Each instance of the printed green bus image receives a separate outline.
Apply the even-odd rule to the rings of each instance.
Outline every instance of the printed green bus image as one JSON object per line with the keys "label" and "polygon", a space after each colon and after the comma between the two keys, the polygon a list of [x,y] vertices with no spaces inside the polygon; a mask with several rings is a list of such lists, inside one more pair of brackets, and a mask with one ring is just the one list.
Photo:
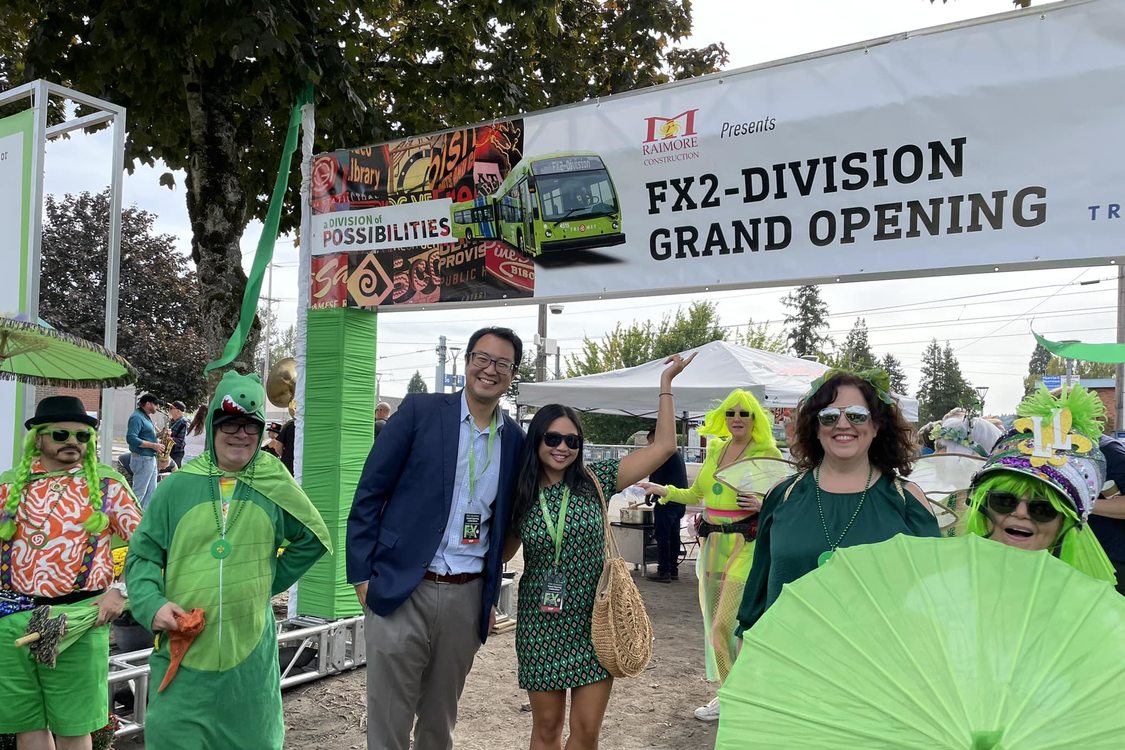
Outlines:
{"label": "printed green bus image", "polygon": [[621,229],[621,209],[614,186],[601,158],[594,153],[568,152],[525,158],[514,167],[494,194],[455,204],[451,208],[454,236],[466,238],[500,238],[533,258],[543,253],[612,246],[624,243],[626,238]]}

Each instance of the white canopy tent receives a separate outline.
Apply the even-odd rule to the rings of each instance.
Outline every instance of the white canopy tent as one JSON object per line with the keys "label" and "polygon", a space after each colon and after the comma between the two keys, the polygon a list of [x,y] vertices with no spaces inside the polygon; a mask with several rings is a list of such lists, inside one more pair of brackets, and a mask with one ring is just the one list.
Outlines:
{"label": "white canopy tent", "polygon": [[[791,356],[759,350],[722,341],[714,341],[691,350],[698,353],[692,364],[676,378],[674,385],[676,411],[698,417],[712,408],[736,387],[751,391],[765,408],[794,408],[812,382],[828,369],[824,364]],[[551,403],[562,403],[582,411],[635,416],[655,416],[660,373],[664,367],[663,360],[655,360],[638,366],[598,374],[538,383],[520,383],[518,404],[530,406],[541,406]],[[908,421],[917,421],[918,405],[917,400],[902,396],[896,396]]]}

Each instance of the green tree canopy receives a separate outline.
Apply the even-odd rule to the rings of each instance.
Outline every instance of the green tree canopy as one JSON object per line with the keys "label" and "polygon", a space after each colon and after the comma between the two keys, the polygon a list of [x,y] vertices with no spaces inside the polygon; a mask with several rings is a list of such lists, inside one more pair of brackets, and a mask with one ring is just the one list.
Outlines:
{"label": "green tree canopy", "polygon": [[428,393],[428,388],[419,371],[416,370],[411,377],[407,386],[407,393]]}
{"label": "green tree canopy", "polygon": [[[207,352],[200,332],[201,316],[195,276],[185,256],[176,249],[173,236],[153,234],[154,215],[134,207],[122,210],[117,351],[134,365],[139,373],[137,387],[194,406],[206,401],[206,385],[201,373]],[[59,329],[97,343],[104,341],[109,200],[108,191],[46,198],[43,229],[40,293],[40,316]]]}
{"label": "green tree canopy", "polygon": [[892,391],[897,394],[905,395],[908,391],[908,380],[901,362],[894,354],[888,353],[876,363],[888,373],[890,379]]}
{"label": "green tree canopy", "polygon": [[842,348],[837,357],[838,365],[846,368],[858,370],[870,369],[876,365],[876,358],[870,347],[867,327],[863,318],[857,318],[844,343]]}
{"label": "green tree canopy", "polygon": [[[386,140],[713,72],[727,60],[721,45],[689,50],[674,45],[691,31],[690,5],[672,0],[605,2],[598,0],[546,0],[534,3],[440,0],[384,3],[367,0],[275,0],[268,2],[117,0],[7,0],[3,20],[21,26],[0,33],[0,67],[14,85],[41,76],[128,107],[127,161],[186,170],[185,192],[192,229],[192,254],[202,292],[203,323],[200,329],[211,355],[219,354],[236,322],[245,283],[239,241],[249,218],[264,216],[290,109],[307,82],[316,88],[318,149],[323,150]],[[291,179],[284,221],[296,225],[299,180]],[[247,366],[257,338],[255,330],[238,365]],[[161,181],[173,185],[170,172]]]}
{"label": "green tree canopy", "polygon": [[[592,374],[639,365],[657,358],[670,356],[709,342],[726,339],[726,331],[720,324],[716,304],[711,302],[694,302],[685,310],[679,309],[673,314],[665,315],[659,325],[654,326],[651,321],[624,326],[620,323],[600,340],[584,339],[582,353],[568,359],[567,377]],[[583,427],[588,441],[597,443],[620,444],[628,440],[636,431],[653,427],[653,419],[594,414],[582,415]]]}
{"label": "green tree canopy", "polygon": [[751,318],[747,323],[745,330],[738,332],[733,338],[733,343],[764,351],[786,354],[789,350],[789,346],[784,332],[776,332],[770,329],[767,323],[755,323]]}
{"label": "green tree canopy", "polygon": [[781,299],[783,304],[789,311],[785,318],[786,336],[793,353],[799,356],[819,355],[826,344],[830,344],[831,340],[824,331],[827,327],[828,307],[821,297],[819,287],[815,285],[803,285]]}
{"label": "green tree canopy", "polygon": [[934,338],[923,353],[921,381],[916,395],[919,401],[919,420],[923,423],[939,419],[952,409],[958,407],[968,408],[978,400],[970,382],[965,379],[949,342],[942,349]]}

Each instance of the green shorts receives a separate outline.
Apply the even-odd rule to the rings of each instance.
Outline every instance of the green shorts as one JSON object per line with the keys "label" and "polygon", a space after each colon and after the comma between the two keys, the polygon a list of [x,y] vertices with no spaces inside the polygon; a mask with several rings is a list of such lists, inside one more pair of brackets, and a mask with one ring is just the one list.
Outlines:
{"label": "green shorts", "polygon": [[[83,736],[104,727],[109,721],[108,687],[109,626],[93,627],[60,654],[55,667],[51,668],[33,661],[28,648],[17,648],[12,645],[15,639],[25,634],[31,612],[21,612],[0,618],[0,687],[4,696],[0,703],[0,734],[15,734],[49,728],[54,734],[62,736]],[[89,601],[52,608],[54,613],[77,607],[92,606]]]}

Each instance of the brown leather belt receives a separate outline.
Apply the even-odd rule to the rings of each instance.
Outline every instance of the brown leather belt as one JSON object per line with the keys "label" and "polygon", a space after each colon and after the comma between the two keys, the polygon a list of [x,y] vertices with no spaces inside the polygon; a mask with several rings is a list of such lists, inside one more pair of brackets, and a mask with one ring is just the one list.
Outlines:
{"label": "brown leather belt", "polygon": [[483,573],[479,572],[475,573],[464,573],[447,575],[435,573],[427,570],[422,578],[439,583],[454,584],[462,585],[483,577]]}

